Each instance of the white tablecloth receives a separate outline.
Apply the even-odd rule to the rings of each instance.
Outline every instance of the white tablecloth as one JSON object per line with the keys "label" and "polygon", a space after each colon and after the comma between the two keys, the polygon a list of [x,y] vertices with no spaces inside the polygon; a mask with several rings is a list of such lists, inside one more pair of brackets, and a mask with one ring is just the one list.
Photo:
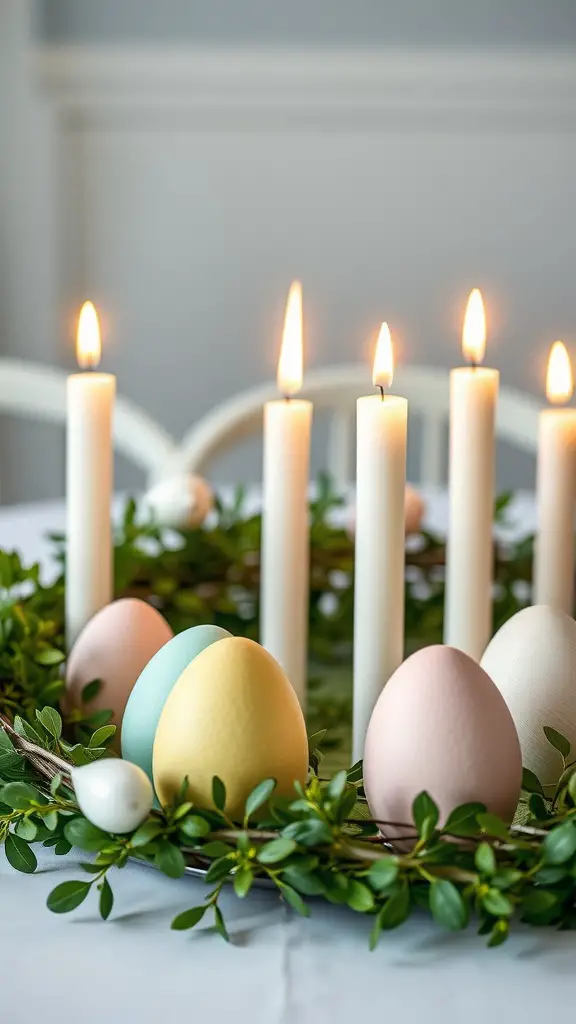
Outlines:
{"label": "white tablecloth", "polygon": [[369,921],[354,913],[314,902],[311,919],[303,920],[285,909],[271,893],[253,891],[243,903],[229,893],[224,908],[233,942],[228,946],[213,932],[170,932],[169,925],[174,914],[203,900],[203,884],[196,880],[170,881],[143,866],[129,866],[114,876],[115,908],[108,923],[100,922],[94,897],[69,915],[55,916],[44,907],[47,895],[56,884],[77,874],[70,860],[47,856],[41,872],[33,876],[18,875],[2,860],[0,867],[1,892],[0,949],[2,968],[2,1024],[57,1023],[70,1017],[78,1024],[99,1024],[104,1018],[115,1024],[155,1024],[186,1021],[213,1024],[349,1024],[354,1021],[428,1021],[434,1024],[486,1024],[487,1020],[540,1024],[566,1012],[576,992],[574,972],[576,940],[572,934],[520,929],[503,948],[489,951],[475,934],[439,932],[421,913],[399,930],[383,937],[374,954],[367,949]]}
{"label": "white tablecloth", "polygon": [[[173,882],[145,867],[130,865],[111,879],[117,901],[110,921],[100,922],[94,897],[70,915],[54,916],[45,907],[46,896],[57,883],[79,874],[70,858],[57,858],[48,852],[35,876],[19,875],[0,857],[0,961],[2,965],[1,1024],[29,1024],[37,1019],[49,1024],[69,1017],[79,1024],[95,1024],[106,1018],[113,1024],[155,1024],[189,1020],[214,1024],[317,1024],[375,1020],[484,1023],[489,1019],[537,1024],[564,1013],[576,993],[575,969],[576,939],[572,934],[519,928],[505,947],[489,951],[474,933],[444,933],[420,913],[400,930],[384,936],[374,954],[367,951],[369,921],[353,913],[314,901],[311,920],[302,920],[281,905],[273,893],[254,890],[243,903],[229,892],[224,903],[233,942],[229,947],[203,923],[201,932],[175,933],[168,928],[174,914],[203,901],[203,883],[189,878]],[[46,558],[45,531],[63,528],[63,506],[57,504],[0,511],[0,547],[19,547],[28,558]],[[534,529],[533,501],[523,496],[511,511],[512,533]],[[446,528],[446,497],[430,493],[427,522],[436,529]]]}

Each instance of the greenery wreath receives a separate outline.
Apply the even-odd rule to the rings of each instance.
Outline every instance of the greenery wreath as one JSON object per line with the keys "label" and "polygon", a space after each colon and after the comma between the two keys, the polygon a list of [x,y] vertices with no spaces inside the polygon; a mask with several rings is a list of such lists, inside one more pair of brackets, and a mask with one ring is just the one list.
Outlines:
{"label": "greenery wreath", "polygon": [[[213,779],[213,808],[195,807],[181,797],[170,806],[152,812],[136,830],[123,836],[102,831],[80,813],[69,770],[105,756],[115,730],[106,712],[75,711],[62,718],[57,709],[63,690],[63,576],[49,587],[41,585],[38,566],[25,567],[16,553],[0,552],[0,839],[12,867],[31,874],[38,864],[33,847],[39,843],[63,857],[74,848],[93,854],[93,859],[82,864],[88,879],[61,883],[48,897],[48,909],[60,914],[75,909],[95,888],[104,920],[114,908],[109,873],[134,858],[151,864],[171,878],[181,877],[188,866],[204,869],[209,889],[202,905],[183,910],[171,924],[176,931],[194,927],[209,910],[220,935],[228,937],[218,898],[228,882],[243,899],[257,880],[266,879],[296,912],[307,915],[311,896],[346,906],[371,918],[371,947],[382,932],[400,926],[417,906],[427,909],[444,928],[463,929],[473,917],[492,947],[506,940],[512,920],[564,928],[576,926],[576,768],[567,739],[545,727],[546,737],[563,758],[564,769],[554,793],[546,795],[536,776],[525,770],[517,823],[510,827],[476,802],[459,806],[440,826],[438,806],[426,791],[414,800],[411,822],[377,822],[370,819],[362,786],[362,763],[323,778],[328,760],[342,758],[350,699],[343,684],[340,701],[326,700],[327,678],[339,666],[349,674],[352,621],[352,541],[330,521],[336,500],[324,480],[312,509],[310,648],[318,671],[311,685],[311,720],[324,720],[323,728],[310,736],[310,774],[306,787],[296,785],[293,800],[276,796],[274,780],[264,779],[247,798],[243,821],[231,821],[225,813],[226,793],[221,779]],[[138,594],[158,604],[175,629],[210,620],[240,634],[256,636],[260,518],[243,516],[241,494],[230,508],[219,507],[216,521],[210,528],[169,535],[154,525],[138,523],[135,504],[129,501],[116,544],[116,594]],[[441,539],[425,533],[406,558],[412,570],[407,579],[407,638],[410,648],[438,641],[443,597]],[[496,552],[498,595],[495,606],[495,627],[520,608],[527,594],[517,584],[530,580],[531,537],[507,550]],[[499,499],[497,516],[505,514],[507,499]],[[99,686],[96,679],[84,694],[88,700]],[[394,841],[386,840],[387,827],[394,826]],[[62,558],[62,539],[53,539]]]}

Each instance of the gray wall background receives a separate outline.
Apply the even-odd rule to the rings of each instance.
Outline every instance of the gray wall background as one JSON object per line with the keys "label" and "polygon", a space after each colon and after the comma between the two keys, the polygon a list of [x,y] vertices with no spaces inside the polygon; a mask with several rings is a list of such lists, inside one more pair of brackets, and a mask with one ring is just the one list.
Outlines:
{"label": "gray wall background", "polygon": [[414,45],[567,46],[576,43],[576,12],[574,0],[289,0],[98,0],[38,0],[37,30],[40,37],[50,41],[114,42],[192,40],[197,42],[377,45]]}
{"label": "gray wall background", "polygon": [[[304,278],[307,313],[309,366],[361,360],[374,325],[385,315],[398,331],[404,361],[448,367],[457,362],[462,308],[473,283],[484,289],[490,316],[489,362],[500,367],[505,383],[541,395],[545,347],[558,336],[576,346],[574,199],[576,195],[576,134],[450,135],[416,139],[400,131],[384,138],[360,131],[352,137],[237,133],[158,133],[110,131],[73,138],[74,153],[54,151],[54,117],[30,76],[29,59],[34,45],[260,44],[450,46],[508,50],[576,47],[575,0],[484,0],[470,5],[456,0],[385,2],[218,0],[202,3],[164,0],[36,0],[29,22],[23,0],[4,0],[0,7],[0,137],[5,141],[0,167],[0,353],[72,367],[70,309],[88,292],[106,313],[106,368],[117,373],[119,389],[147,409],[177,437],[224,396],[274,376],[285,292],[293,275]],[[3,503],[61,495],[64,475],[62,430],[0,421],[0,494]],[[64,289],[56,251],[64,245],[57,213],[66,191],[65,171],[80,153],[85,170],[83,259],[75,295]],[[500,486],[531,485],[534,468],[530,460],[500,452]],[[219,467],[219,477],[258,477],[259,455],[255,448]],[[142,481],[130,467],[118,464],[119,486],[138,486]]]}

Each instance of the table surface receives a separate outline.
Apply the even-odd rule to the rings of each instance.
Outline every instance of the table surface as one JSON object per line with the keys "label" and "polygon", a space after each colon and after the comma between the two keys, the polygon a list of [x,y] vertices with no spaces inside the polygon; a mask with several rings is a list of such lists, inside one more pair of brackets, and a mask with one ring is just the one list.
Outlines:
{"label": "table surface", "polygon": [[[37,1019],[49,1024],[64,1019],[58,1005],[67,1006],[78,1024],[95,1024],[103,1019],[150,1024],[169,1019],[193,1018],[213,1024],[249,1021],[253,1024],[337,1024],[388,1015],[394,1020],[482,1023],[489,1017],[535,1024],[562,1013],[576,991],[574,972],[576,940],[573,934],[518,928],[505,946],[490,951],[475,933],[445,933],[419,912],[402,928],[383,937],[375,953],[368,953],[369,919],[313,900],[311,919],[303,920],[285,908],[271,892],[254,890],[244,902],[227,893],[224,908],[233,942],[228,946],[211,929],[208,918],[192,933],[170,932],[169,924],[175,913],[203,902],[204,884],[196,879],[169,880],[141,865],[131,865],[114,875],[115,910],[107,923],[99,920],[95,896],[69,915],[52,915],[45,906],[47,894],[62,880],[83,876],[72,857],[61,859],[43,851],[38,872],[32,876],[18,874],[0,857],[0,956],[3,977],[2,1024],[26,1024]],[[0,510],[0,547],[20,549],[27,558],[47,560],[44,532],[63,529],[63,507],[59,503]],[[508,535],[534,529],[533,499],[524,495],[514,503]],[[446,529],[446,495],[429,492],[427,524],[436,529]]]}

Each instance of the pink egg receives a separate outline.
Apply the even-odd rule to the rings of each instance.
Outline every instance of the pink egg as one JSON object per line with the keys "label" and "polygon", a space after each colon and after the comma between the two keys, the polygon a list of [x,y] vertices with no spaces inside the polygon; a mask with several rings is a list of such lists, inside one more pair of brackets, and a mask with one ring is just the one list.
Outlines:
{"label": "pink egg", "polygon": [[[173,637],[173,632],[163,616],[149,604],[136,598],[124,598],[107,605],[90,620],[79,635],[68,659],[66,674],[66,708],[83,707],[93,711],[109,709],[113,712],[112,722],[120,727],[128,698],[143,669],[158,650]],[[82,692],[85,686],[96,678],[102,682],[97,696],[86,705],[82,700]]]}
{"label": "pink egg", "polygon": [[419,492],[407,483],[405,489],[405,531],[407,535],[418,533],[420,532],[423,517],[425,510],[425,503]]}
{"label": "pink egg", "polygon": [[[379,697],[369,724],[364,753],[364,784],[372,816],[379,821],[412,823],[412,800],[425,789],[438,805],[442,823],[457,805],[476,800],[508,822],[513,818],[520,796],[522,765],[519,740],[510,712],[498,689],[483,669],[467,655],[453,648],[438,645],[422,649],[407,659],[392,676]],[[383,833],[393,836],[394,830],[382,828]]]}

